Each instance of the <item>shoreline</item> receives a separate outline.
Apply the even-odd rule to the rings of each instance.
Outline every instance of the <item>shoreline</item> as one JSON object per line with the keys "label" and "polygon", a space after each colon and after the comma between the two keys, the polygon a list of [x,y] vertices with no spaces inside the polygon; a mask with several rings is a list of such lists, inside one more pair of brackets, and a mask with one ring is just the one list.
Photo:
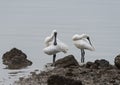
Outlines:
{"label": "shoreline", "polygon": [[[120,81],[120,70],[114,65],[109,64],[109,62],[105,60],[101,59],[102,60],[97,60],[93,62],[87,62],[87,63],[83,65],[79,65],[75,64],[77,62],[65,62],[68,64],[63,64],[63,63],[56,66],[55,68],[48,68],[48,70],[46,71],[42,71],[39,73],[34,72],[36,71],[30,73],[32,74],[26,78],[22,77],[17,81],[15,81],[14,85],[64,85],[70,85],[68,84],[67,84],[69,80],[70,78],[70,83],[72,80],[72,83],[74,82],[75,83],[76,81],[82,83],[82,84],[75,84],[77,85],[119,85]],[[63,82],[60,84],[59,84],[59,80],[61,80],[61,77],[64,81],[65,79],[65,82]],[[58,80],[57,80],[55,80],[53,76],[57,76],[55,77],[59,79]],[[64,58],[59,60],[64,60],[61,62],[64,62],[65,59]],[[53,83],[51,84],[47,81],[51,80],[49,81]],[[58,64],[59,59],[58,61],[56,61]],[[70,84],[71,85],[76,85],[74,84]],[[52,78],[54,79],[51,79]],[[67,80],[67,83],[66,82]],[[58,84],[55,84],[56,83]]]}

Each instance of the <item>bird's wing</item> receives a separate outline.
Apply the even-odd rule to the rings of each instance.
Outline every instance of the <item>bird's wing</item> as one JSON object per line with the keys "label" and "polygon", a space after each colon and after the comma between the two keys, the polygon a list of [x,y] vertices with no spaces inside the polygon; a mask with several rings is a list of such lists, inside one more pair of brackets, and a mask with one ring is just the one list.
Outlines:
{"label": "bird's wing", "polygon": [[51,55],[55,54],[61,51],[61,50],[58,45],[54,46],[55,45],[51,45],[43,49],[43,50],[46,54]]}
{"label": "bird's wing", "polygon": [[94,51],[95,49],[89,42],[87,39],[82,39],[81,42],[84,49],[87,49],[91,51]]}
{"label": "bird's wing", "polygon": [[68,47],[65,43],[61,42],[58,38],[58,45],[62,52],[66,53],[68,51]]}

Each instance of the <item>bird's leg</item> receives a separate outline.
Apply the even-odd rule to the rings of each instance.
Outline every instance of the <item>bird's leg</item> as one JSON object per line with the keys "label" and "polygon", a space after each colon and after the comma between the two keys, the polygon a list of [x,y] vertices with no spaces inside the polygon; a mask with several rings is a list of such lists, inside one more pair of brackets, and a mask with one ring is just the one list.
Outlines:
{"label": "bird's leg", "polygon": [[84,49],[81,49],[81,63],[84,63],[84,59],[85,53]]}
{"label": "bird's leg", "polygon": [[85,57],[85,52],[83,48],[83,64],[85,60],[85,58],[84,55]]}
{"label": "bird's leg", "polygon": [[83,63],[83,49],[81,49],[81,63]]}
{"label": "bird's leg", "polygon": [[55,64],[56,54],[54,54],[53,57],[53,67]]}

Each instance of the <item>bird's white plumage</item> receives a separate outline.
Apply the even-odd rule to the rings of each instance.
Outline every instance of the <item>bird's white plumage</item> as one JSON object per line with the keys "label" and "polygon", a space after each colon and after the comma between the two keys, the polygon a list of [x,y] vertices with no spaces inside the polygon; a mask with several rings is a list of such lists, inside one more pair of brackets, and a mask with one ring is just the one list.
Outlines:
{"label": "bird's white plumage", "polygon": [[46,46],[47,47],[52,44],[53,44],[54,33],[58,31],[54,30],[53,30],[50,36],[46,37],[44,41],[44,42]]}
{"label": "bird's white plumage", "polygon": [[86,49],[92,51],[96,50],[95,49],[89,42],[87,39],[87,37],[90,37],[86,34],[82,34],[82,35],[75,34],[72,38],[74,44],[77,48],[82,49]]}
{"label": "bird's white plumage", "polygon": [[60,52],[60,49],[58,45],[54,46],[55,45],[51,45],[43,49],[44,52],[49,55],[52,55],[57,53]]}
{"label": "bird's white plumage", "polygon": [[53,45],[54,41],[53,37],[54,39],[54,32],[56,32],[56,30],[53,30],[53,31],[50,36],[46,37],[45,40],[46,47],[43,49],[44,52],[49,55],[53,55],[59,52],[61,52],[66,53],[68,50],[68,46],[62,42],[58,39],[57,40],[57,45]]}
{"label": "bird's white plumage", "polygon": [[59,46],[62,44],[57,44],[59,45],[54,46],[56,45],[51,45],[43,49],[43,50],[46,54],[51,55],[58,53],[58,52],[62,52],[66,53],[68,49],[66,49],[62,46],[63,47]]}
{"label": "bird's white plumage", "polygon": [[84,59],[85,53],[84,49],[91,50],[89,51],[94,51],[95,50],[91,43],[89,36],[87,34],[83,34],[81,35],[75,34],[72,38],[74,44],[77,48],[81,50],[81,63],[84,63],[85,57]]}
{"label": "bird's white plumage", "polygon": [[90,36],[86,34],[80,34],[82,35],[76,34],[72,37],[72,39],[73,41],[80,40],[84,38],[86,38]]}

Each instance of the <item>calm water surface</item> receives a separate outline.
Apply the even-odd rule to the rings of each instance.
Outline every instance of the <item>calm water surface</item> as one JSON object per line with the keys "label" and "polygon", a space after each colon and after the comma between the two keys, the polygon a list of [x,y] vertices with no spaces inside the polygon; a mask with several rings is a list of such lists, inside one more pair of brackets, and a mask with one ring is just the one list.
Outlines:
{"label": "calm water surface", "polygon": [[[0,59],[0,84],[8,85],[12,83],[13,81],[18,80],[18,77],[25,76],[31,71],[38,69],[42,70],[45,64],[47,63],[51,63],[52,59],[52,56],[49,56],[43,53],[44,43],[44,38],[50,34],[53,29],[55,29],[58,31],[58,35],[59,39],[68,44],[69,48],[69,52],[66,54],[61,53],[57,54],[57,59],[64,57],[66,55],[73,54],[79,62],[80,60],[80,51],[76,48],[74,46],[71,38],[74,34],[79,33],[77,34],[85,33],[89,34],[91,38],[91,40],[96,50],[95,52],[86,51],[86,62],[89,61],[93,61],[97,59],[107,59],[112,64],[114,64],[114,57],[120,53],[120,1],[118,0],[3,0],[5,1],[0,1],[0,53],[1,58]],[[2,63],[2,56],[5,52],[10,50],[10,49],[14,47],[18,48],[27,54],[28,58],[29,59],[33,61],[33,65],[27,68],[19,70],[12,70],[4,69],[5,67]],[[12,72],[19,72],[16,74],[9,74]]]}

